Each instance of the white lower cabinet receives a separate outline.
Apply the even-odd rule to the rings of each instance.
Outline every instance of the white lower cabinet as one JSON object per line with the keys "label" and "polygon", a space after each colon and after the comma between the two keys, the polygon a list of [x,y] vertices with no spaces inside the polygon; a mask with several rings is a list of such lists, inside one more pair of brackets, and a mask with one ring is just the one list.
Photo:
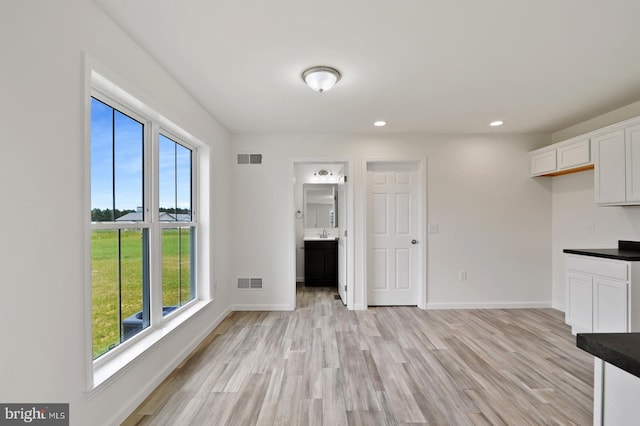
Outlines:
{"label": "white lower cabinet", "polygon": [[640,274],[635,270],[639,267],[638,262],[633,262],[577,255],[567,254],[565,258],[566,278],[566,303],[565,322],[572,326],[572,333],[586,333],[623,332],[640,331],[640,327],[637,296],[633,288],[632,277],[638,278]]}
{"label": "white lower cabinet", "polygon": [[601,333],[614,332],[625,332],[629,331],[628,320],[628,283],[624,282],[599,278],[594,278],[593,288],[594,292],[593,315],[593,331]]}
{"label": "white lower cabinet", "polygon": [[593,328],[593,277],[585,274],[572,271],[567,271],[566,276],[567,298],[566,323],[572,326],[572,333],[575,334],[579,332],[591,332]]}

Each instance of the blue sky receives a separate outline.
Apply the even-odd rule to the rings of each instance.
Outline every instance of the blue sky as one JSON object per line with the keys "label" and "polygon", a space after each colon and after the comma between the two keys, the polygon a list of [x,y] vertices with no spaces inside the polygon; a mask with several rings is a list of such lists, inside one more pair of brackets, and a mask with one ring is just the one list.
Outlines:
{"label": "blue sky", "polygon": [[[97,100],[92,98],[91,111],[91,207],[101,209],[112,208],[115,197],[115,208],[121,210],[129,209],[133,210],[142,205],[143,195],[142,189],[143,181],[143,144],[144,128],[142,124]],[[159,140],[159,197],[160,207],[191,208],[190,189],[191,151],[161,134]]]}

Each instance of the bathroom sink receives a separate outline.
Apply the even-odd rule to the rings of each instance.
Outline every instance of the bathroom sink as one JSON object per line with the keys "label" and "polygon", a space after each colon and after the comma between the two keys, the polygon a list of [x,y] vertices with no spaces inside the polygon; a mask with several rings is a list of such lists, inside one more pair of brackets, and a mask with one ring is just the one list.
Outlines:
{"label": "bathroom sink", "polygon": [[317,236],[311,236],[307,237],[304,237],[303,241],[329,241],[338,240],[338,237],[332,237],[330,236],[325,238]]}

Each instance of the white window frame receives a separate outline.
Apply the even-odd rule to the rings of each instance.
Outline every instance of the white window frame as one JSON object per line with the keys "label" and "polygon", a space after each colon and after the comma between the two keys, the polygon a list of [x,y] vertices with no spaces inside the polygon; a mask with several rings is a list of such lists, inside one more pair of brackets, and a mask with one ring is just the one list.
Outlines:
{"label": "white window frame", "polygon": [[[153,222],[152,226],[153,234],[158,236],[155,241],[150,241],[153,246],[150,252],[156,251],[155,262],[151,261],[151,276],[159,277],[156,289],[151,288],[151,306],[163,306],[162,263],[156,260],[162,256],[162,230],[181,227],[195,227],[196,246],[199,233],[197,196],[198,192],[197,166],[198,162],[198,148],[168,129],[158,125],[153,128],[152,175],[155,196],[152,201]],[[159,195],[158,191],[159,185],[159,172],[156,168],[159,163],[159,138],[161,134],[174,142],[182,145],[191,150],[192,154],[191,169],[191,221],[161,222],[159,218]],[[175,311],[166,316],[169,317],[198,300],[198,279],[197,266],[199,258],[197,248],[192,271],[196,284],[195,289],[196,293],[193,299],[181,306]],[[163,320],[162,309],[151,309],[151,324],[157,323]]]}
{"label": "white window frame", "polygon": [[[85,85],[85,208],[89,215],[85,225],[85,356],[87,392],[93,393],[118,375],[133,367],[145,352],[152,348],[179,326],[211,302],[212,290],[209,285],[208,238],[202,231],[205,227],[199,219],[202,200],[208,200],[210,195],[199,192],[209,186],[200,184],[200,180],[208,178],[208,169],[200,166],[208,157],[207,146],[181,128],[117,85],[112,80],[120,81],[104,69],[96,71],[100,66],[87,59]],[[125,222],[128,229],[149,229],[150,321],[151,325],[94,360],[93,355],[91,276],[91,241],[92,229],[122,229],[122,223],[91,223],[91,101],[92,97],[143,123],[145,127],[143,159],[144,163],[144,192],[145,220],[140,222]],[[191,222],[159,222],[159,198],[158,145],[159,133],[192,150],[191,171],[192,175]],[[164,228],[195,227],[194,264],[190,273],[194,275],[196,297],[166,316],[162,316],[162,267],[161,263],[162,247],[161,233]]]}

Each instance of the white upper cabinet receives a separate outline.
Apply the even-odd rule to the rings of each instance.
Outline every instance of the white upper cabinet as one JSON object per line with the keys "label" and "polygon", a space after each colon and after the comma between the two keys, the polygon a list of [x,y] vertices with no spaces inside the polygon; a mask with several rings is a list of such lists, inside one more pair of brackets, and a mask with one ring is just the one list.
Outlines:
{"label": "white upper cabinet", "polygon": [[582,139],[569,143],[559,144],[557,151],[558,170],[565,170],[583,166],[590,164],[593,164],[591,156],[590,143],[590,139]]}
{"label": "white upper cabinet", "polygon": [[593,164],[589,138],[584,138],[580,137],[561,142],[530,152],[530,167],[531,176],[550,176],[559,175],[592,168]]}
{"label": "white upper cabinet", "polygon": [[640,123],[613,131],[592,138],[595,156],[595,202],[599,205],[635,205],[640,204]]}
{"label": "white upper cabinet", "polygon": [[625,128],[626,154],[626,201],[629,202],[640,203],[640,124]]}
{"label": "white upper cabinet", "polygon": [[553,150],[549,150],[530,155],[531,169],[531,175],[534,176],[544,175],[557,170],[557,152],[554,148]]}
{"label": "white upper cabinet", "polygon": [[531,176],[555,176],[594,168],[594,189],[596,205],[605,206],[640,205],[640,116],[614,124],[568,140],[560,142],[529,152]]}
{"label": "white upper cabinet", "polygon": [[626,202],[626,164],[625,141],[625,134],[624,130],[618,130],[613,132],[601,135],[593,138],[595,157],[595,198],[596,204],[617,204]]}

